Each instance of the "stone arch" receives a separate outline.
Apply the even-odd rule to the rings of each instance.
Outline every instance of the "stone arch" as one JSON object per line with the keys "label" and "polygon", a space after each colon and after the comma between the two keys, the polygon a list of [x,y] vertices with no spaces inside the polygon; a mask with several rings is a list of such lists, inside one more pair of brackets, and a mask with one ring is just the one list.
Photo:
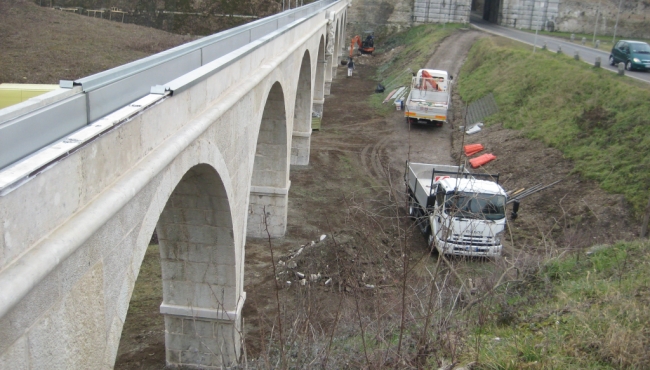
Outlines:
{"label": "stone arch", "polygon": [[[347,11],[344,11],[342,17],[341,35],[342,35],[341,39],[340,50],[344,50],[346,48],[348,41],[349,37],[346,30],[347,28]],[[342,52],[342,56],[346,54]]]}
{"label": "stone arch", "polygon": [[338,67],[340,63],[341,57],[341,52],[340,41],[341,37],[340,32],[340,22],[338,17],[336,17],[335,35],[333,55],[332,74],[333,77],[336,77]]}
{"label": "stone arch", "polygon": [[285,104],[285,95],[280,83],[276,81],[271,88],[264,106],[257,140],[251,180],[251,188],[247,229],[247,235],[251,237],[267,237],[266,227],[273,238],[283,236],[286,229],[288,192],[289,158],[287,134],[287,124]]}
{"label": "stone arch", "polygon": [[292,136],[291,165],[307,165],[309,161],[311,126],[312,96],[311,57],[308,49],[303,56],[298,77],[294,109],[293,131]]}
{"label": "stone arch", "polygon": [[[148,238],[144,239],[140,236],[151,235],[154,223],[159,242],[161,268],[162,272],[163,298],[159,311],[164,315],[166,358],[167,365],[175,366],[221,366],[224,360],[229,363],[235,361],[240,352],[240,318],[245,294],[240,295],[240,284],[237,272],[237,255],[232,216],[227,188],[223,179],[227,179],[227,173],[221,174],[211,164],[201,163],[193,166],[183,173],[177,166],[170,166],[161,183],[146,214],[138,239],[138,251],[141,244],[148,244]],[[144,252],[136,252],[132,264],[142,264]]]}
{"label": "stone arch", "polygon": [[325,88],[325,69],[327,61],[325,55],[325,37],[321,35],[317,53],[315,72],[313,76],[314,81],[313,98],[313,104],[312,108],[313,114],[317,120],[322,120],[324,102]]}

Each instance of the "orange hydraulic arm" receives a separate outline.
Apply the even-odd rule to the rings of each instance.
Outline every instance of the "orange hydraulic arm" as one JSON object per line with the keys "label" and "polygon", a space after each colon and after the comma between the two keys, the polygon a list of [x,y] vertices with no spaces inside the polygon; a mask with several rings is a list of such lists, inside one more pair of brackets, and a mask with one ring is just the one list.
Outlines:
{"label": "orange hydraulic arm", "polygon": [[353,52],[355,41],[360,49],[362,46],[362,44],[360,36],[357,35],[353,37],[351,41],[349,53],[350,57],[353,57]]}
{"label": "orange hydraulic arm", "polygon": [[421,76],[421,77],[425,79],[423,85],[425,88],[426,90],[426,83],[428,82],[434,91],[440,90],[437,83],[430,74],[426,71],[422,71]]}

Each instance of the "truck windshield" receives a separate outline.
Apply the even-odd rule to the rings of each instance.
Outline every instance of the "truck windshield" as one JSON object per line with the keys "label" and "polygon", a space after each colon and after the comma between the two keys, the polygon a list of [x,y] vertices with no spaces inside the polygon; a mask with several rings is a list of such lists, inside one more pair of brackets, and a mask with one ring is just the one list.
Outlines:
{"label": "truck windshield", "polygon": [[476,193],[470,193],[458,192],[451,194],[447,194],[445,204],[445,212],[453,216],[467,218],[471,218],[491,220],[498,220],[505,217],[505,205],[506,199],[503,195]]}

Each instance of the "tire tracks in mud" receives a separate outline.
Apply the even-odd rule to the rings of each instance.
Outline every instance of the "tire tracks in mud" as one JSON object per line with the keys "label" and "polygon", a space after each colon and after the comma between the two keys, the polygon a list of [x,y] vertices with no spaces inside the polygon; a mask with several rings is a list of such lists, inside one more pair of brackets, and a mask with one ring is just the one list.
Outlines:
{"label": "tire tracks in mud", "polygon": [[387,163],[383,158],[385,155],[385,150],[391,139],[391,136],[387,135],[375,143],[369,143],[361,152],[360,156],[362,167],[368,176],[372,178],[380,184],[384,184],[387,180],[387,174],[386,169]]}

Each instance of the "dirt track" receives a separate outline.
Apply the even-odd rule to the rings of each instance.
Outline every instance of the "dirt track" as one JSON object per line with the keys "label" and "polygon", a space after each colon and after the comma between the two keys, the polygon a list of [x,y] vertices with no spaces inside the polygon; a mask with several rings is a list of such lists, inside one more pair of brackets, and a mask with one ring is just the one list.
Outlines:
{"label": "dirt track", "polygon": [[[395,253],[399,253],[390,239],[400,237],[399,231],[392,230],[390,225],[401,220],[392,216],[404,211],[391,209],[402,198],[404,164],[407,159],[433,163],[457,163],[460,159],[460,135],[455,122],[440,128],[408,126],[401,112],[394,112],[387,117],[380,117],[365,103],[376,87],[374,61],[368,57],[357,58],[357,67],[353,77],[347,78],[344,67],[340,66],[332,84],[332,94],[326,98],[322,130],[312,134],[310,163],[307,167],[291,167],[288,224],[286,236],[272,241],[275,260],[285,260],[302,246],[318,239],[322,235],[335,233],[341,241],[351,234],[351,224],[357,225],[356,229],[373,235],[373,228],[383,228],[376,258],[368,263],[379,267],[363,272],[373,284],[390,286],[387,271],[400,269],[392,261]],[[496,124],[467,139],[482,143],[499,158],[486,170],[502,173],[506,190],[516,189],[554,178],[565,179],[550,191],[526,199],[522,204],[522,215],[512,228],[517,248],[534,251],[551,243],[578,246],[630,237],[632,224],[621,196],[605,194],[594,184],[571,174],[572,166],[559,152],[524,138],[519,132],[504,129]],[[260,356],[277,311],[270,247],[266,240],[250,240],[246,242],[245,287],[248,299],[243,309],[247,359]],[[156,369],[164,366],[162,317],[155,328],[139,326],[127,319],[122,337],[132,344],[120,348],[117,369]],[[305,294],[309,294],[310,319],[317,326],[328,328],[333,322],[332,306],[336,290],[321,283],[308,291],[299,288],[291,275],[281,275],[279,280],[282,310],[299,310]],[[456,78],[470,46],[484,34],[465,30],[457,32],[442,42],[426,67],[446,69]],[[347,263],[345,257],[313,252],[299,262],[304,272],[311,267],[324,274]],[[406,239],[411,251],[427,257],[424,240],[412,229]],[[374,303],[389,306],[392,292],[378,292]],[[454,99],[455,121],[462,122],[462,105],[456,93]],[[369,212],[376,212],[372,222],[357,226]],[[150,313],[157,315],[159,300],[151,303]],[[361,265],[357,265],[344,267],[353,270]],[[289,287],[285,281],[294,281]]]}
{"label": "dirt track", "polygon": [[[288,230],[285,237],[273,241],[276,259],[287,255],[293,250],[321,235],[348,229],[356,207],[382,209],[392,202],[390,191],[391,186],[400,192],[404,189],[402,177],[406,160],[449,164],[453,162],[451,154],[452,124],[439,127],[407,126],[402,112],[396,111],[387,117],[379,117],[366,103],[368,96],[372,94],[376,85],[373,57],[357,57],[357,67],[352,77],[348,78],[344,67],[340,67],[332,85],[331,95],[326,98],[322,130],[312,134],[310,164],[306,167],[292,167],[289,205]],[[250,352],[257,355],[259,349],[257,317],[272,316],[276,308],[268,242],[248,240],[246,250],[245,289],[249,297],[243,314],[247,320],[248,338],[247,345]],[[446,69],[456,77],[470,47],[482,34],[475,31],[461,31],[443,41],[426,67]],[[411,242],[414,249],[424,251],[426,246],[422,238],[415,237]],[[323,292],[322,300],[331,299],[331,293]],[[290,288],[282,293],[292,295]]]}

